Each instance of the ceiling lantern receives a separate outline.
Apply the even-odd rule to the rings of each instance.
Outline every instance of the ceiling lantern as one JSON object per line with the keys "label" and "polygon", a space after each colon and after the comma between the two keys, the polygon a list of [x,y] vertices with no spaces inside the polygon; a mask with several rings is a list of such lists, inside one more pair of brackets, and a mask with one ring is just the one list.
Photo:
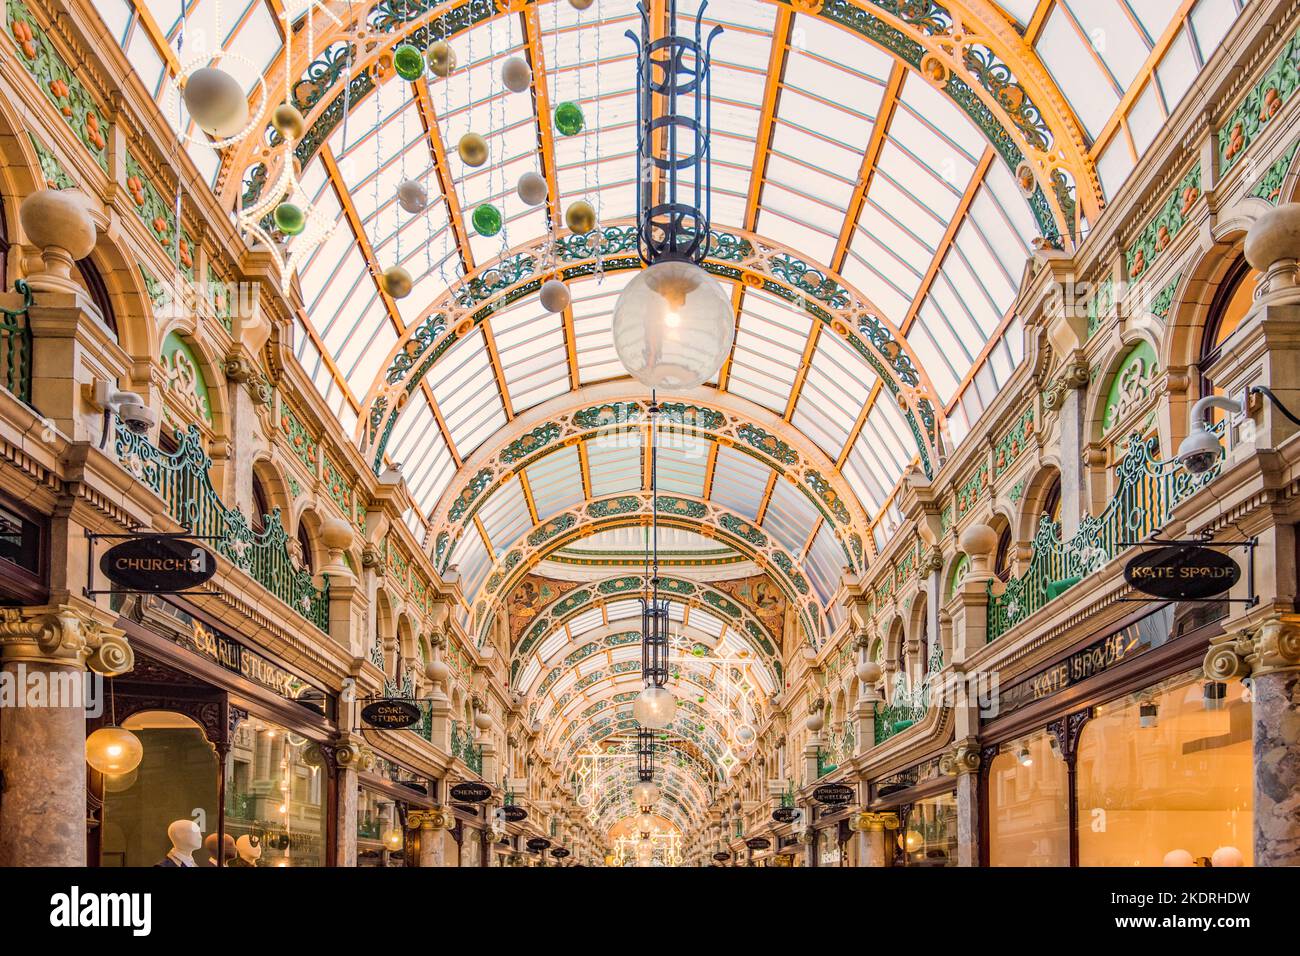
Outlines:
{"label": "ceiling lantern", "polygon": [[729,295],[700,265],[707,254],[710,234],[711,186],[710,141],[710,49],[722,26],[703,36],[703,4],[695,17],[693,37],[676,33],[676,0],[669,0],[670,35],[652,40],[647,10],[641,6],[642,32],[638,47],[638,241],[640,257],[646,266],[622,291],[614,309],[613,335],[616,352],[630,375],[652,389],[688,389],[702,384],[714,376],[728,356],[734,337],[734,316]]}

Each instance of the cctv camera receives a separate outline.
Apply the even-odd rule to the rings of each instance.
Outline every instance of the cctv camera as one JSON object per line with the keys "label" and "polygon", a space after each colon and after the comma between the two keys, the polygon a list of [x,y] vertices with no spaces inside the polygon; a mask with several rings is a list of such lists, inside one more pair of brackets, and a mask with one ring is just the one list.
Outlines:
{"label": "cctv camera", "polygon": [[1198,475],[1209,471],[1218,461],[1222,452],[1222,448],[1216,437],[1202,428],[1188,435],[1179,446],[1178,457],[1185,469],[1191,474]]}
{"label": "cctv camera", "polygon": [[156,420],[155,412],[147,406],[139,396],[132,393],[120,393],[121,401],[116,404],[116,411],[120,420],[127,429],[136,434],[147,434],[154,425]]}

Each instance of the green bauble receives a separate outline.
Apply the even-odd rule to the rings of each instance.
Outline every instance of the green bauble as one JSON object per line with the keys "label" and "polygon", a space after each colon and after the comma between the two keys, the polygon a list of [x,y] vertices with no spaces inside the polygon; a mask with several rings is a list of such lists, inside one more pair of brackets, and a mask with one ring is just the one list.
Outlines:
{"label": "green bauble", "polygon": [[502,216],[498,208],[491,204],[482,204],[475,209],[472,215],[472,223],[477,233],[482,236],[489,237],[497,235],[500,231],[502,226]]}
{"label": "green bauble", "polygon": [[576,102],[566,101],[557,105],[554,115],[555,125],[561,134],[568,136],[574,135],[582,131],[585,124],[584,115],[582,109]]}
{"label": "green bauble", "polygon": [[274,208],[273,217],[276,226],[284,235],[295,236],[302,232],[306,224],[306,216],[300,207],[290,202],[282,202]]}
{"label": "green bauble", "polygon": [[420,50],[409,44],[401,44],[395,50],[393,56],[394,67],[399,76],[408,81],[414,81],[420,78],[424,73],[425,63],[424,57]]}

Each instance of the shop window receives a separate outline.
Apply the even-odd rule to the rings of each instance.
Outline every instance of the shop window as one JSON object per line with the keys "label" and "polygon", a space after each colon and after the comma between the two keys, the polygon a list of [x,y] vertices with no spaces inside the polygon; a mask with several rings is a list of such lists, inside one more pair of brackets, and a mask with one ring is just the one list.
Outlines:
{"label": "shop window", "polygon": [[1060,473],[1057,473],[1053,479],[1044,496],[1043,503],[1040,513],[1049,516],[1053,522],[1059,523],[1061,519],[1061,501],[1062,489]]}
{"label": "shop window", "polygon": [[150,711],[133,714],[121,724],[136,734],[144,748],[140,766],[126,775],[104,778],[104,802],[99,861],[104,866],[132,867],[153,866],[164,860],[171,848],[167,830],[174,822],[193,820],[198,823],[206,841],[191,857],[197,866],[214,865],[219,765],[215,751],[197,724],[183,715],[168,711]]}
{"label": "shop window", "polygon": [[1068,866],[1070,862],[1069,786],[1066,762],[1058,755],[1054,737],[1044,729],[1002,746],[991,762],[988,777],[988,802],[989,862],[991,866],[1028,866],[1041,867]]}
{"label": "shop window", "polygon": [[935,797],[917,801],[911,808],[907,816],[905,831],[898,837],[904,866],[956,867],[958,861],[957,808],[955,793],[946,793]]}
{"label": "shop window", "polygon": [[306,738],[255,717],[239,723],[227,762],[226,832],[237,840],[244,835],[259,842],[263,850],[258,866],[286,867],[291,866],[311,867],[324,866],[328,783],[326,770]]}
{"label": "shop window", "polygon": [[302,556],[301,560],[303,569],[309,573],[314,573],[312,544],[306,528],[300,520],[297,532],[297,538]]}
{"label": "shop window", "polygon": [[29,520],[11,508],[0,503],[0,559],[18,567],[32,575],[39,575],[41,571],[41,527],[34,522]]}
{"label": "shop window", "polygon": [[1077,752],[1078,836],[1080,866],[1161,866],[1170,853],[1186,860],[1208,861],[1219,848],[1236,848],[1247,866],[1252,861],[1252,761],[1251,710],[1239,682],[1207,685],[1198,670],[1097,708],[1094,716],[1083,728]]}

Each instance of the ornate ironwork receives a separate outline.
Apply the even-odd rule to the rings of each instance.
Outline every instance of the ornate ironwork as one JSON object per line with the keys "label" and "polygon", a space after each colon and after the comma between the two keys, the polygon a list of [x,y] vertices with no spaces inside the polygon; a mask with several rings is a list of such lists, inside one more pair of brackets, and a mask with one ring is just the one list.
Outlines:
{"label": "ornate ironwork", "polygon": [[31,397],[32,353],[32,338],[28,318],[28,312],[33,302],[31,290],[23,280],[16,280],[15,291],[22,295],[24,300],[21,308],[14,310],[0,308],[0,385],[24,402],[30,404]]}

